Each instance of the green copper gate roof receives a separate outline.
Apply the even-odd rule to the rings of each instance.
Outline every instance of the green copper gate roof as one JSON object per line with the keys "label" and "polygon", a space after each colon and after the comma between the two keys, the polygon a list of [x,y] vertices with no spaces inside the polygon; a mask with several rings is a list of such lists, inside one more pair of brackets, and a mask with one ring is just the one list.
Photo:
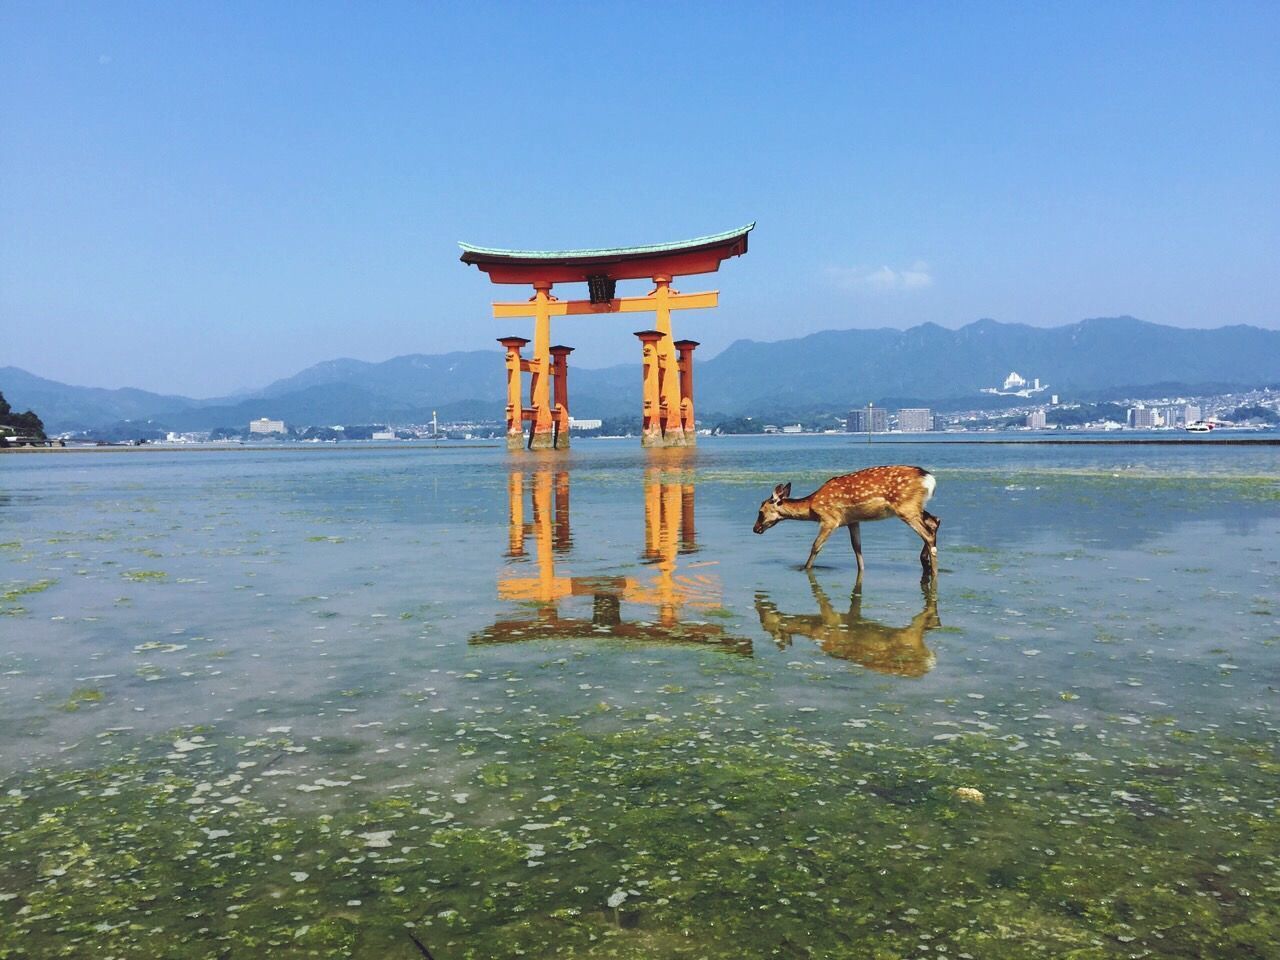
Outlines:
{"label": "green copper gate roof", "polygon": [[733,230],[692,239],[644,246],[550,251],[515,250],[481,247],[459,242],[463,252],[462,261],[471,262],[469,255],[490,256],[523,260],[559,260],[613,257],[626,257],[674,252],[710,246],[733,240],[746,235],[756,226],[755,221]]}

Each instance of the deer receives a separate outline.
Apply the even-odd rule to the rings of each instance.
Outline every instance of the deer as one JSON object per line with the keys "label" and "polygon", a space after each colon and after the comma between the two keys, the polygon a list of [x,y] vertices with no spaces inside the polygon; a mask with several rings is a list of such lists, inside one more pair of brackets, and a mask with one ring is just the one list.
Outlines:
{"label": "deer", "polygon": [[924,468],[908,465],[882,465],[831,478],[807,497],[791,499],[791,483],[778,484],[770,497],[762,502],[753,531],[759,535],[783,520],[802,520],[819,522],[820,528],[803,569],[811,570],[815,559],[832,533],[839,527],[848,527],[860,577],[865,568],[861,547],[860,523],[899,517],[924,540],[920,556],[924,580],[935,580],[937,575],[937,533],[941,520],[923,509],[936,488],[936,478]]}

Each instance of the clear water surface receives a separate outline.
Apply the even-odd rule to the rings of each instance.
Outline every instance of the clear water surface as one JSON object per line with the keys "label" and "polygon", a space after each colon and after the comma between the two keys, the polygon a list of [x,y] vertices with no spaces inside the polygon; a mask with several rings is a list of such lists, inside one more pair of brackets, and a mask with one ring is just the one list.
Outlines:
{"label": "clear water surface", "polygon": [[[641,452],[632,441],[581,441],[569,455],[532,455],[464,445],[32,454],[0,460],[0,957],[513,957],[1280,957],[1280,843],[1275,712],[1280,681],[1280,456],[1276,448],[897,444],[833,437],[709,440],[694,452]],[[935,592],[920,589],[917,537],[898,521],[863,526],[867,572],[859,586],[846,536],[833,536],[811,577],[800,569],[816,527],[792,521],[754,537],[755,510],[777,481],[805,494],[829,476],[882,462],[919,463],[936,473],[942,574]]]}

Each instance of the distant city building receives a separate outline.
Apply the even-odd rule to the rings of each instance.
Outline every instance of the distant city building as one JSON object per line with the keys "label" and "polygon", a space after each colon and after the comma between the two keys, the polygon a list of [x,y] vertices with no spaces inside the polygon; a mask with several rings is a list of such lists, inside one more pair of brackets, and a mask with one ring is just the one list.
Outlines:
{"label": "distant city building", "polygon": [[249,427],[250,434],[281,434],[285,433],[285,423],[281,420],[273,420],[266,418],[261,418],[250,422]]}
{"label": "distant city building", "polygon": [[371,435],[371,440],[393,440],[397,439],[395,432],[389,429],[387,430],[381,430],[373,431]]}
{"label": "distant city building", "polygon": [[602,419],[583,419],[575,418],[571,416],[569,420],[570,430],[585,430],[598,429],[602,427],[603,423]]}
{"label": "distant city building", "polygon": [[933,427],[932,412],[929,408],[905,408],[898,411],[898,428],[903,432],[928,432]]}
{"label": "distant city building", "polygon": [[1188,425],[1202,420],[1202,412],[1201,407],[1197,404],[1186,404],[1183,410],[1183,426]]}
{"label": "distant city building", "polygon": [[850,410],[847,425],[847,432],[853,433],[882,432],[888,432],[888,418],[887,411],[882,408],[871,407]]}
{"label": "distant city building", "polygon": [[786,434],[797,434],[802,433],[802,425],[798,423],[790,425],[784,425],[781,429],[781,433]]}
{"label": "distant city building", "polygon": [[1146,407],[1140,404],[1128,411],[1128,425],[1136,429],[1152,429],[1163,425],[1163,419],[1157,409],[1153,407]]}
{"label": "distant city building", "polygon": [[1050,398],[1050,403],[1055,406],[1059,404],[1059,394],[1052,394]]}
{"label": "distant city building", "polygon": [[1047,425],[1046,413],[1043,409],[1031,411],[1026,418],[1026,426],[1031,429],[1045,429]]}
{"label": "distant city building", "polygon": [[1002,390],[1009,391],[1021,389],[1027,385],[1027,381],[1016,372],[1011,372],[1006,378],[1002,386]]}
{"label": "distant city building", "polygon": [[933,430],[937,432],[942,432],[946,430],[947,426],[947,422],[944,416],[940,414],[935,414],[933,417]]}

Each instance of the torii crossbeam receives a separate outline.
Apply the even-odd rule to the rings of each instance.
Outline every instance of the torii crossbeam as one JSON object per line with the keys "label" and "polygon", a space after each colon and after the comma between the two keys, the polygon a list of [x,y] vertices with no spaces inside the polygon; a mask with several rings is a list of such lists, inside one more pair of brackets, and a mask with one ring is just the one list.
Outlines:
{"label": "torii crossbeam", "polygon": [[[573,348],[551,345],[550,321],[553,316],[654,312],[654,329],[636,332],[643,349],[642,445],[647,446],[690,446],[696,442],[693,396],[692,357],[697,341],[672,339],[671,311],[717,307],[718,291],[682,294],[670,287],[674,277],[716,272],[724,259],[744,254],[754,222],[736,230],[680,242],[637,247],[562,251],[519,251],[477,247],[462,243],[462,262],[475,265],[497,284],[530,284],[535,294],[526,302],[494,302],[493,317],[501,319],[531,317],[535,320],[532,359],[525,360],[520,353],[529,340],[521,337],[498,338],[507,350],[508,391],[506,413],[508,446],[512,449],[564,449],[569,445],[567,357]],[[589,299],[561,301],[550,293],[555,283],[588,283]],[[650,279],[655,286],[647,296],[615,297],[618,280]],[[523,403],[522,372],[530,372],[529,406]],[[523,424],[526,420],[532,424],[526,441]]]}

